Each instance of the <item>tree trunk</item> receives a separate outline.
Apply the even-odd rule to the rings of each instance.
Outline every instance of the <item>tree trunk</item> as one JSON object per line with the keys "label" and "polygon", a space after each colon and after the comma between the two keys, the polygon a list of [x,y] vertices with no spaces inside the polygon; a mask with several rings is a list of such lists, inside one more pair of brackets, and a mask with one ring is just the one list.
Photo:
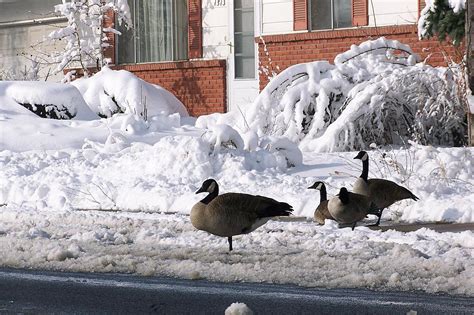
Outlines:
{"label": "tree trunk", "polygon": [[466,0],[466,33],[466,44],[467,68],[468,84],[470,91],[468,97],[471,99],[468,103],[467,113],[468,117],[468,142],[471,146],[474,145],[474,113],[470,111],[470,108],[474,106],[469,104],[474,99],[472,95],[474,91],[474,33],[472,29],[474,22],[474,0]]}

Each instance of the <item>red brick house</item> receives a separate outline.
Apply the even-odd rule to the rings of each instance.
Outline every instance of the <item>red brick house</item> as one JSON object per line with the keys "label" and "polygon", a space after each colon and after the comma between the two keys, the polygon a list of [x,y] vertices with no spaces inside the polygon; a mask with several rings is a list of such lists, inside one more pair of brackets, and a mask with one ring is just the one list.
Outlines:
{"label": "red brick house", "polygon": [[[351,45],[382,36],[408,44],[423,58],[430,57],[428,62],[433,65],[445,65],[444,52],[455,57],[454,49],[447,45],[443,46],[435,40],[418,40],[416,21],[424,4],[423,0],[321,0],[128,0],[135,27],[130,31],[123,29],[123,35],[111,39],[114,48],[108,52],[116,69],[126,69],[149,82],[159,84],[173,93],[185,104],[190,114],[195,116],[215,112],[224,112],[245,103],[250,103],[268,82],[268,75],[258,69],[278,72],[294,64],[318,60],[332,61],[336,55],[349,49]],[[0,45],[0,57],[12,55],[12,50],[7,47],[12,30],[19,32],[27,28],[39,27],[34,23],[23,23],[19,29],[17,20],[12,22],[12,11],[0,10]],[[16,6],[27,6],[30,1],[37,6],[39,1],[24,0],[21,5],[17,2]],[[50,7],[54,0],[44,0],[44,5]]]}

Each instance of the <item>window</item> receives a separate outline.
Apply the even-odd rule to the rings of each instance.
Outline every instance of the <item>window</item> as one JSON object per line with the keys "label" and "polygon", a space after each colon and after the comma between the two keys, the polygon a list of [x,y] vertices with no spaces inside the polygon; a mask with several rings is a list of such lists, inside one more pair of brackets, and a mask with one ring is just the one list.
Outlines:
{"label": "window", "polygon": [[234,57],[235,78],[244,79],[254,79],[256,70],[255,63],[254,23],[254,0],[236,0],[234,3],[234,50],[235,48]]}
{"label": "window", "polygon": [[159,0],[128,0],[131,11],[133,23],[133,28],[129,30],[122,26],[118,29],[122,33],[117,40],[117,55],[118,63],[136,63],[166,61],[181,60],[187,59],[187,38],[188,34],[187,27],[187,1]]}
{"label": "window", "polygon": [[351,8],[352,0],[312,0],[309,2],[310,6],[310,24],[312,30],[319,30],[328,29],[343,28],[352,26]]}
{"label": "window", "polygon": [[57,0],[10,0],[8,1],[0,1],[0,22],[22,21],[29,20],[51,17],[55,17],[54,10],[54,6],[61,2]]}

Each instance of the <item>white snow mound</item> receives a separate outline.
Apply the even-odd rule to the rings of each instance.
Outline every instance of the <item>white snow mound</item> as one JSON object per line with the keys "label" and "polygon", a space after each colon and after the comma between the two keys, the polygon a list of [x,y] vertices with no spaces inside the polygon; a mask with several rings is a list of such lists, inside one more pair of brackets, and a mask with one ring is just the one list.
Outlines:
{"label": "white snow mound", "polygon": [[128,113],[140,115],[141,117],[145,118],[157,115],[169,115],[177,112],[181,116],[188,116],[186,109],[182,103],[172,94],[158,85],[148,83],[134,75],[133,73],[123,70],[116,71],[105,67],[100,71],[90,78],[81,78],[74,81],[71,84],[77,87],[83,96],[86,102],[92,110],[104,117],[109,117],[116,113]]}

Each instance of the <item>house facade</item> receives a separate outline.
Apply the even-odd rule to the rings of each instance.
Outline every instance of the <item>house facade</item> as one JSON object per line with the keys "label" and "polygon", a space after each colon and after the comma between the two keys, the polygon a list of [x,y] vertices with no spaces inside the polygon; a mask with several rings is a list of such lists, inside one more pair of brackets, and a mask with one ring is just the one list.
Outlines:
{"label": "house facade", "polygon": [[[435,40],[418,40],[416,21],[425,2],[420,0],[235,0],[128,0],[134,23],[132,30],[120,29],[122,35],[111,39],[114,48],[107,52],[116,69],[127,69],[146,81],[160,85],[175,94],[185,105],[191,115],[195,116],[216,112],[224,112],[251,102],[268,82],[270,76],[298,63],[320,60],[332,61],[336,55],[349,49],[351,45],[382,36],[408,44],[423,58],[429,57],[428,62],[433,65],[445,65],[445,55],[456,55],[451,47],[441,45]],[[13,60],[18,49],[10,47],[5,34],[18,32],[20,27],[47,29],[48,25],[28,24],[16,27],[12,15],[0,10],[0,57],[4,60]],[[0,8],[9,2],[13,8],[15,4],[30,2],[43,3],[44,8],[51,7],[59,0],[0,0]],[[24,41],[34,40],[34,34]]]}

